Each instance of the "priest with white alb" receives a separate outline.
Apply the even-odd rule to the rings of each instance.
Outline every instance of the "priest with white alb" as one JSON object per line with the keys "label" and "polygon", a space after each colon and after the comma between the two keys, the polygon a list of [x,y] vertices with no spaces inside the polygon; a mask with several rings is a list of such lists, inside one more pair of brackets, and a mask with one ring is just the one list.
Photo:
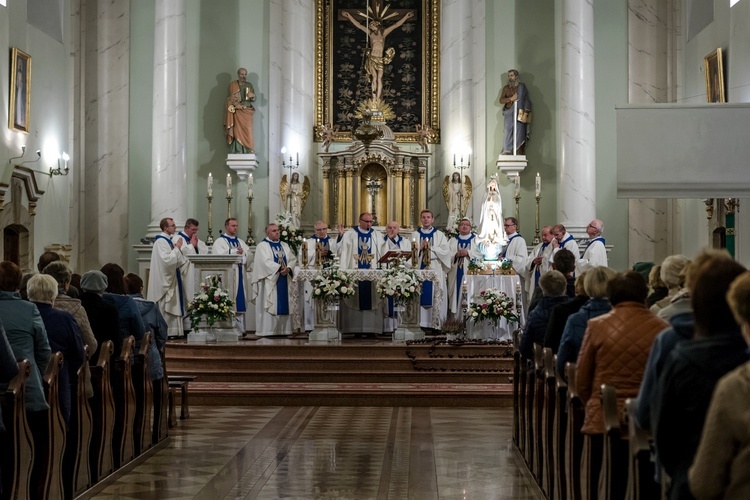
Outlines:
{"label": "priest with white alb", "polygon": [[461,313],[461,289],[464,279],[468,272],[469,262],[474,259],[482,259],[483,257],[478,245],[478,239],[476,234],[472,232],[471,221],[467,218],[462,218],[458,225],[458,235],[449,240],[450,251],[452,256],[452,266],[448,274],[448,289],[449,311],[455,317]]}
{"label": "priest with white alb", "polygon": [[603,222],[598,219],[594,219],[588,225],[586,229],[589,240],[582,256],[576,263],[576,273],[580,274],[585,271],[594,267],[601,266],[608,266],[608,261],[604,238],[601,236],[603,229]]}
{"label": "priest with white alb", "polygon": [[[422,293],[420,299],[420,326],[424,329],[432,330],[440,327],[445,320],[447,315],[448,295],[445,290],[445,276],[450,269],[453,256],[446,237],[444,233],[433,226],[434,216],[430,210],[422,210],[420,214],[421,227],[412,233],[412,238],[419,243],[419,268],[424,270],[428,267],[437,273],[437,279],[433,281],[424,281],[422,285]],[[439,287],[443,289],[442,300],[436,304],[436,293]],[[438,315],[437,321],[433,318]]]}
{"label": "priest with white alb", "polygon": [[[233,300],[235,300],[235,308],[237,316],[241,323],[241,331],[245,334],[245,314],[247,310],[247,303],[249,296],[246,267],[248,262],[250,249],[246,243],[237,237],[238,227],[238,221],[234,218],[229,218],[225,221],[224,228],[224,233],[213,243],[212,250],[212,254],[228,255],[232,255],[236,254],[241,256],[240,261],[234,268],[235,277],[234,286],[234,290],[231,291]],[[254,339],[250,335],[249,339]]]}
{"label": "priest with white alb", "polygon": [[183,277],[182,273],[188,262],[180,249],[183,243],[180,239],[173,243],[172,238],[176,230],[176,226],[172,218],[163,218],[160,222],[161,233],[156,236],[151,256],[150,269],[150,275],[147,292],[147,299],[156,303],[168,326],[168,337],[178,337],[183,335],[183,328],[182,319],[186,312],[187,305],[185,301]]}

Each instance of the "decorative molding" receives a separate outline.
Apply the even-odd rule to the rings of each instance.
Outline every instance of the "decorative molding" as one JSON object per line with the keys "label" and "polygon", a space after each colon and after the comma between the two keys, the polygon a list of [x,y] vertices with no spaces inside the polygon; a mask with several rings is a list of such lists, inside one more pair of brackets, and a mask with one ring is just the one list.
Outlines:
{"label": "decorative molding", "polygon": [[[34,170],[22,166],[16,165],[13,170],[12,177],[20,180],[24,188],[29,204],[29,214],[34,217],[36,207],[38,201],[45,192],[39,188],[35,175]],[[4,210],[5,201],[5,197],[10,185],[5,183],[0,183],[0,210]]]}

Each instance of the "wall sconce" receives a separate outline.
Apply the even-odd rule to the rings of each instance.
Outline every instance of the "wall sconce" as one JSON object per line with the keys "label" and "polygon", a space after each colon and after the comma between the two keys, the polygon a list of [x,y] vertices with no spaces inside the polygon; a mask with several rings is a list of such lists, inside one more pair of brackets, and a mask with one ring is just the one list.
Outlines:
{"label": "wall sconce", "polygon": [[50,176],[59,175],[68,175],[69,171],[69,155],[64,151],[58,159],[58,168],[50,168]]}
{"label": "wall sconce", "polygon": [[20,156],[10,158],[8,162],[10,164],[11,164],[13,160],[21,158],[24,156],[26,147],[21,145],[22,153]]}
{"label": "wall sconce", "polygon": [[22,166],[24,164],[30,163],[34,163],[38,162],[41,158],[41,150],[36,150],[36,153],[37,157],[35,160],[31,160],[22,162]]}

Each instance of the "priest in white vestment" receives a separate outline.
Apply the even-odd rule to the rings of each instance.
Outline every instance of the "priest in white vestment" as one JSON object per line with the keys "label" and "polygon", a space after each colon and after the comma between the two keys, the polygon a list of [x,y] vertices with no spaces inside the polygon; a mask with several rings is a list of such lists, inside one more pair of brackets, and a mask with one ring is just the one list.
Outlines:
{"label": "priest in white vestment", "polygon": [[535,289],[538,285],[540,277],[547,272],[552,269],[551,264],[552,253],[553,247],[551,243],[554,238],[552,234],[552,226],[544,226],[541,231],[541,243],[537,244],[532,251],[528,259],[523,273],[526,279],[526,297],[529,304]]}
{"label": "priest in white vestment", "polygon": [[149,280],[146,299],[156,303],[168,326],[167,337],[178,337],[183,335],[183,319],[188,305],[185,301],[183,277],[183,267],[187,266],[187,260],[180,249],[183,244],[179,239],[175,244],[172,240],[176,227],[173,218],[165,218],[160,221],[161,233],[156,236],[151,255]]}
{"label": "priest in white vestment", "polygon": [[576,263],[576,273],[580,274],[589,269],[599,266],[608,266],[608,261],[604,238],[601,236],[603,229],[603,222],[598,219],[594,219],[588,225],[586,229],[589,240],[582,256]]}
{"label": "priest in white vestment", "polygon": [[[451,253],[447,238],[444,233],[433,226],[434,216],[430,210],[423,210],[420,214],[420,220],[422,227],[412,233],[412,238],[418,242],[419,248],[419,269],[426,269],[429,261],[429,268],[437,273],[437,279],[433,281],[424,281],[420,301],[420,327],[427,329],[439,328],[445,320],[447,316],[448,295],[446,289],[446,274],[450,270],[453,253]],[[437,288],[442,288],[443,293],[441,303],[435,303]],[[435,315],[439,316],[437,321],[433,320]],[[429,247],[429,258],[427,251]]]}
{"label": "priest in white vestment", "polygon": [[245,314],[248,310],[249,290],[247,276],[247,267],[250,249],[244,241],[237,237],[238,227],[237,219],[230,218],[225,221],[224,232],[214,243],[212,247],[212,254],[227,255],[239,254],[241,257],[240,263],[234,266],[234,290],[231,291],[233,299],[235,300],[235,308],[237,316],[241,324],[241,331],[245,334]]}
{"label": "priest in white vestment", "polygon": [[280,231],[277,224],[269,224],[266,228],[266,237],[258,244],[256,248],[251,279],[251,300],[255,303],[256,331],[256,336],[291,335],[293,329],[291,312],[292,306],[291,296],[292,282],[292,270],[296,264],[296,258],[287,243],[280,241]]}
{"label": "priest in white vestment", "polygon": [[[315,266],[316,251],[319,253],[322,267],[325,268],[332,266],[334,256],[338,254],[336,240],[328,235],[328,224],[323,221],[317,221],[314,226],[315,235],[307,239],[307,258],[310,266]],[[315,301],[312,296],[313,289],[310,281],[304,281],[304,330],[309,332],[314,329],[316,320],[315,313]]]}
{"label": "priest in white vestment", "polygon": [[[391,251],[411,252],[411,248],[410,241],[406,238],[400,235],[400,226],[398,222],[394,220],[386,224],[386,233],[382,238],[381,244],[383,255]],[[393,299],[390,298],[384,302],[385,316],[383,324],[383,333],[393,333],[399,324],[394,315],[394,308]],[[407,267],[411,267],[411,262],[407,260],[405,264]]]}
{"label": "priest in white vestment", "polygon": [[[172,236],[172,242],[176,244],[179,239],[183,241],[180,249],[184,256],[199,254],[207,255],[209,250],[206,244],[198,238],[199,221],[193,218],[188,218],[185,223],[183,230]],[[182,278],[185,304],[188,304],[194,298],[195,292],[195,288],[194,265],[187,259],[187,265],[182,267]],[[191,328],[190,318],[187,316],[183,318],[183,328],[187,333]]]}
{"label": "priest in white vestment", "polygon": [[461,287],[468,270],[470,260],[477,259],[484,259],[479,247],[477,234],[472,233],[471,221],[467,218],[462,218],[458,225],[458,235],[449,240],[449,245],[452,256],[452,265],[448,274],[448,292],[449,312],[454,317],[460,317],[461,313]]}
{"label": "priest in white vestment", "polygon": [[[508,240],[506,245],[500,256],[503,259],[511,260],[513,268],[520,279],[522,290],[526,289],[526,275],[525,271],[528,265],[528,251],[526,241],[518,231],[518,220],[514,217],[505,217],[503,223]],[[525,306],[525,299],[522,293],[522,300]]]}
{"label": "priest in white vestment", "polygon": [[[358,282],[357,290],[354,296],[341,301],[339,313],[339,326],[342,333],[351,333],[360,334],[371,333],[378,334],[382,332],[384,315],[381,301],[376,291],[376,281],[363,280]],[[341,239],[339,250],[341,269],[376,269],[378,260],[381,256],[382,243],[378,240],[383,237],[372,229],[373,217],[371,213],[365,212],[359,216],[359,225],[346,231]]]}

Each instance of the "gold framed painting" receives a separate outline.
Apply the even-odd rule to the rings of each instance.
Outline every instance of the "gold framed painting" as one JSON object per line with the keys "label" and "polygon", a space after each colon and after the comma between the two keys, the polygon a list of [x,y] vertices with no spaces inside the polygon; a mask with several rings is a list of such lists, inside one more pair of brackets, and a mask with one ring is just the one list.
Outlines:
{"label": "gold framed painting", "polygon": [[31,56],[22,51],[17,48],[11,48],[11,59],[9,113],[9,128],[28,133],[29,131],[30,109],[31,79]]}
{"label": "gold framed painting", "polygon": [[725,95],[724,83],[723,56],[721,48],[718,48],[704,58],[707,98],[707,102],[712,103],[722,103],[726,102]]}
{"label": "gold framed painting", "polygon": [[353,132],[360,123],[364,112],[371,111],[373,121],[384,121],[393,131],[398,142],[439,142],[440,104],[440,0],[315,0],[315,97],[314,128],[316,141],[351,141]]}

